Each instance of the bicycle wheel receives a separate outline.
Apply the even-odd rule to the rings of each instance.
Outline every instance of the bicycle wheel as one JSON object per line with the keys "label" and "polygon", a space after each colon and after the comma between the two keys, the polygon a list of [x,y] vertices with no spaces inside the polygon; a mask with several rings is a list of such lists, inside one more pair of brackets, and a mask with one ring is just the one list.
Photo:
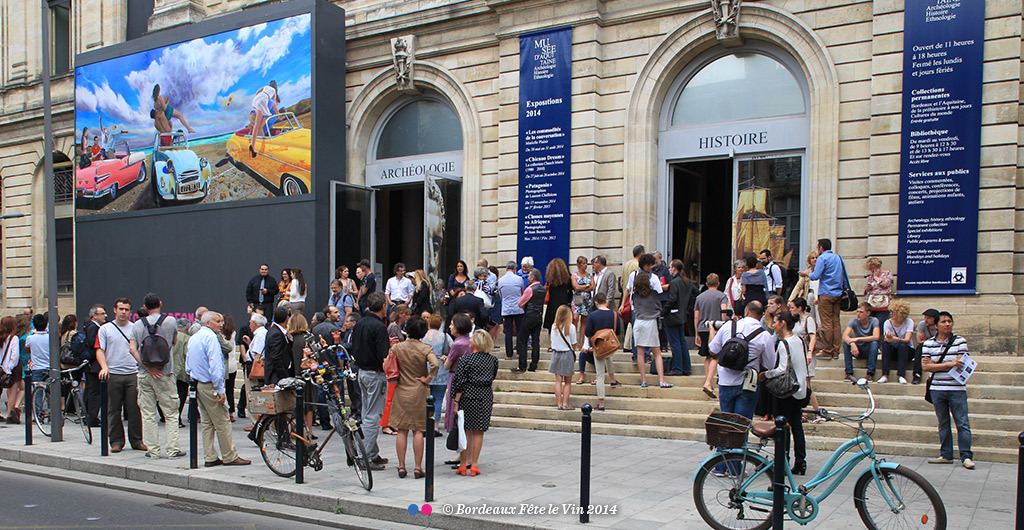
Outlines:
{"label": "bicycle wheel", "polygon": [[339,431],[343,430],[342,435],[348,458],[352,461],[352,466],[356,473],[362,486],[368,491],[372,490],[373,485],[372,472],[367,454],[364,447],[361,431],[353,431],[343,427],[335,427]]}
{"label": "bicycle wheel", "polygon": [[31,397],[33,406],[33,419],[42,434],[48,438],[51,434],[51,426],[49,412],[49,392],[48,385],[43,385],[37,386],[33,385]]}
{"label": "bicycle wheel", "polygon": [[[708,525],[717,530],[750,529],[768,529],[772,523],[772,507],[743,501],[737,493],[746,480],[762,467],[762,462],[750,455],[739,453],[720,454],[710,460],[697,472],[693,488],[694,501],[699,514]],[[766,492],[771,490],[773,479],[773,470],[769,467],[746,487],[746,491]]]}
{"label": "bicycle wheel", "polygon": [[879,485],[870,473],[863,474],[856,483],[854,493],[854,502],[861,519],[867,528],[872,530],[891,528],[924,528],[945,529],[947,524],[945,507],[939,495],[931,484],[916,472],[903,466],[892,469],[878,469],[881,486],[893,504],[900,502],[898,509],[894,511],[878,489]]}
{"label": "bicycle wheel", "polygon": [[88,419],[88,415],[85,408],[80,389],[76,388],[71,391],[77,415],[77,422],[81,425],[86,443],[91,444],[93,440],[91,429]]}
{"label": "bicycle wheel", "polygon": [[296,441],[291,435],[295,430],[295,424],[294,417],[290,414],[265,415],[257,427],[260,431],[256,441],[266,465],[276,474],[283,477],[293,477],[296,471]]}

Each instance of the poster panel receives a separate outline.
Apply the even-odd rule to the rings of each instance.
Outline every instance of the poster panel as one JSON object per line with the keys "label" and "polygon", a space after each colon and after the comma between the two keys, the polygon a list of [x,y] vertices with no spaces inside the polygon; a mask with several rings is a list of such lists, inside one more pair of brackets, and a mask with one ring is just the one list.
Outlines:
{"label": "poster panel", "polygon": [[311,192],[311,147],[312,83],[311,16],[307,13],[249,26],[77,67],[75,73],[76,158],[75,163],[76,215],[111,214],[188,204],[208,204],[276,196],[304,195]]}
{"label": "poster panel", "polygon": [[974,294],[976,285],[984,22],[984,2],[953,2],[941,0],[906,0],[905,13],[899,220],[898,291],[902,294]]}
{"label": "poster panel", "polygon": [[519,186],[517,254],[520,262],[524,256],[533,256],[535,266],[543,272],[548,262],[557,257],[567,259],[569,251],[571,193],[570,178],[571,148],[571,28],[558,28],[520,36],[519,167]]}

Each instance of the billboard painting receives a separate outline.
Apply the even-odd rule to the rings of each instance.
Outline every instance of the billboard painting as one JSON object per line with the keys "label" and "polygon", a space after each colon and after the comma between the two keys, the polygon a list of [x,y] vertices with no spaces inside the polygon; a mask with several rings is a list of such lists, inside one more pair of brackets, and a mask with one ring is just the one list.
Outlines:
{"label": "billboard painting", "polygon": [[302,14],[77,67],[75,96],[76,142],[75,177],[77,215],[119,213],[188,204],[208,204],[259,198],[308,194],[312,188],[311,173],[312,60],[310,14]]}

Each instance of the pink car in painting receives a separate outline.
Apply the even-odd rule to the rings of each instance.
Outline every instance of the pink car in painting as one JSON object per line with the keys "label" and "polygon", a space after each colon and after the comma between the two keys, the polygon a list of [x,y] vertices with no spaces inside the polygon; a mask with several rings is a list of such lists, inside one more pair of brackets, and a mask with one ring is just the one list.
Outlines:
{"label": "pink car in painting", "polygon": [[107,196],[111,199],[116,198],[119,192],[124,190],[134,183],[145,181],[147,173],[144,154],[130,151],[126,143],[122,142],[116,145],[114,159],[94,159],[90,165],[84,168],[76,166],[75,171],[76,195],[79,199],[95,199]]}

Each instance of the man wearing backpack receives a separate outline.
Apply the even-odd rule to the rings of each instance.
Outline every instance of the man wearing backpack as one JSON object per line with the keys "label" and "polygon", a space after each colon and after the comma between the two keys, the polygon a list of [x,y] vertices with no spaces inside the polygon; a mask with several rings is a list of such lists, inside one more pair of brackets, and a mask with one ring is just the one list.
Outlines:
{"label": "man wearing backpack", "polygon": [[777,263],[773,261],[772,253],[770,249],[763,249],[759,255],[759,261],[763,264],[765,273],[767,280],[766,292],[773,292],[777,295],[782,295],[784,285],[784,281],[782,267]]}
{"label": "man wearing backpack", "polygon": [[[759,302],[754,301],[747,304],[743,318],[723,326],[714,337],[709,347],[712,356],[703,389],[707,392],[711,391],[712,374],[717,371],[719,379],[719,398],[721,411],[739,414],[752,419],[756,402],[756,372],[763,366],[774,367],[776,356],[771,336],[760,324],[760,320],[763,316],[763,308]],[[745,351],[746,364],[734,364],[729,358],[739,354],[742,358]],[[754,373],[752,377],[748,374],[752,369]],[[732,364],[732,368],[721,364]]]}
{"label": "man wearing backpack", "polygon": [[101,304],[96,304],[89,309],[89,320],[83,326],[81,331],[85,336],[84,343],[86,347],[85,359],[90,361],[90,365],[85,369],[85,402],[87,413],[87,420],[92,427],[100,427],[99,414],[102,396],[99,372],[108,369],[104,358],[96,354],[98,343],[97,337],[100,327],[106,323],[106,315],[105,307]]}
{"label": "man wearing backpack", "polygon": [[166,453],[169,458],[182,456],[186,453],[180,449],[178,433],[179,415],[179,401],[176,388],[171,350],[177,335],[176,320],[161,313],[162,304],[157,294],[149,293],[144,297],[144,305],[149,315],[135,322],[130,333],[130,352],[139,363],[138,378],[138,400],[142,418],[143,440],[147,449],[147,457],[156,458],[160,456],[159,430],[157,405],[166,419]]}

